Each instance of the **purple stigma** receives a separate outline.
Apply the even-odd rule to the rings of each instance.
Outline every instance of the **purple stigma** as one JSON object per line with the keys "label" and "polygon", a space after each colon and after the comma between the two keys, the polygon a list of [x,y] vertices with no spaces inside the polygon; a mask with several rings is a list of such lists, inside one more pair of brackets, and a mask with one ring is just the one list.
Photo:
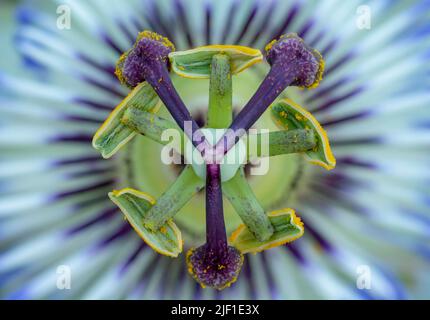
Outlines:
{"label": "purple stigma", "polygon": [[[279,40],[272,44],[270,44],[266,47],[267,53],[267,60],[272,67],[280,68],[286,72],[292,72],[296,79],[288,85],[291,86],[309,87],[313,86],[318,79],[322,58],[318,52],[309,47],[295,34],[288,34],[282,36]],[[294,69],[290,67],[294,65]]]}
{"label": "purple stigma", "polygon": [[144,81],[154,73],[154,64],[160,64],[168,65],[168,54],[175,49],[172,43],[167,39],[155,33],[147,31],[140,33],[133,47],[120,58],[117,68],[117,74],[121,81],[130,87],[133,88]]}
{"label": "purple stigma", "polygon": [[189,250],[187,257],[187,262],[189,266],[189,269],[194,278],[203,286],[213,287],[219,290],[226,288],[235,282],[239,273],[243,263],[243,257],[239,251],[236,248],[229,246],[221,252],[217,252],[210,248],[209,244],[206,244],[195,249]]}
{"label": "purple stigma", "polygon": [[187,255],[187,261],[190,273],[202,286],[209,286],[220,290],[231,285],[236,280],[241,268],[243,261],[243,255],[234,247],[228,246],[224,220],[221,183],[221,174],[219,164],[208,164],[207,169],[206,192],[206,231],[207,239],[205,244],[195,249],[191,249]]}
{"label": "purple stigma", "polygon": [[143,37],[143,38],[137,41],[135,46],[128,54],[124,62],[122,71],[123,75],[127,82],[132,87],[134,87],[145,80],[145,76],[154,71],[153,70],[153,62],[160,62],[167,65],[168,61],[168,56],[172,49],[161,42],[150,38]]}

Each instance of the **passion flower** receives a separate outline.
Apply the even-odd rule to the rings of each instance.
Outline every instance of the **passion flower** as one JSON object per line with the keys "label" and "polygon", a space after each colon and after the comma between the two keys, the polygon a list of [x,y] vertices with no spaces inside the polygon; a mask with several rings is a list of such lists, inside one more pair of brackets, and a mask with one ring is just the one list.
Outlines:
{"label": "passion flower", "polygon": [[[130,0],[101,6],[101,1],[62,1],[72,10],[71,29],[57,29],[56,1],[46,0],[42,7],[38,1],[1,1],[2,58],[0,64],[1,163],[0,176],[0,298],[5,299],[401,299],[428,297],[429,243],[428,220],[429,106],[428,83],[428,5],[422,0],[405,1],[400,5],[368,3],[358,8],[355,1],[246,1]],[[256,238],[245,225],[232,235],[242,222],[235,208],[245,217],[250,210],[244,210],[243,198],[257,211],[267,214],[276,232],[278,221],[292,220],[291,209],[276,213],[278,208],[292,207],[307,226],[304,236],[297,241],[255,254],[244,254],[243,268],[236,284],[220,292],[202,288],[188,275],[185,254],[179,254],[177,259],[161,256],[139,237],[139,232],[153,242],[148,229],[136,232],[106,195],[114,189],[121,198],[134,199],[149,210],[181,174],[184,165],[163,163],[158,156],[164,142],[158,134],[166,128],[177,128],[157,94],[146,81],[132,89],[122,86],[114,74],[116,62],[121,54],[132,47],[139,31],[149,28],[169,38],[177,49],[169,55],[187,53],[189,48],[201,56],[200,46],[225,43],[238,45],[229,52],[243,52],[242,58],[231,64],[234,116],[249,101],[269,70],[260,53],[236,48],[246,46],[261,49],[272,40],[289,31],[296,31],[306,44],[318,49],[326,59],[324,79],[315,91],[291,87],[282,93],[251,128],[269,128],[271,132],[258,134],[262,144],[270,134],[270,150],[250,149],[250,158],[270,154],[270,170],[263,176],[251,175],[260,162],[246,164],[239,169],[244,180],[236,181],[238,174],[222,184],[224,199],[238,199],[234,207],[225,201],[224,214],[229,244],[247,252],[252,243],[243,240]],[[169,59],[168,67],[173,84],[193,117],[201,127],[207,127],[208,80],[211,70],[209,57],[197,65],[186,55],[175,64]],[[205,192],[201,189],[172,220],[181,232],[184,252],[205,243]],[[315,133],[303,135],[313,124],[310,118],[298,121],[303,110],[298,105],[310,111],[327,132],[337,163],[334,171],[324,171],[305,162],[333,165],[323,143]],[[68,267],[71,272],[71,290],[59,290],[52,276]],[[91,147],[91,138],[111,111],[129,96],[103,129],[95,144],[98,151]],[[371,290],[357,288],[357,277],[367,270],[371,271]],[[260,208],[240,189],[228,185],[248,184]],[[179,239],[168,223],[163,239]],[[294,154],[304,140],[309,148],[302,156]],[[370,29],[362,28],[367,7]],[[164,249],[176,254],[181,247],[168,245]],[[229,196],[230,189],[241,192]],[[252,68],[241,69],[254,61]],[[276,239],[288,239],[281,234]]]}
{"label": "passion flower", "polygon": [[[145,31],[140,33],[133,48],[126,52],[118,61],[116,73],[121,82],[133,88],[147,82],[163,102],[179,127],[192,142],[206,169],[204,174],[194,162],[186,166],[178,178],[157,200],[143,196],[137,191],[115,191],[109,195],[123,212],[134,228],[154,250],[167,256],[176,257],[182,250],[181,233],[172,219],[189,200],[205,186],[206,190],[206,243],[188,251],[187,262],[190,273],[201,285],[221,289],[228,287],[237,279],[243,262],[243,253],[261,251],[290,242],[302,236],[304,231],[303,224],[292,209],[285,209],[278,212],[266,213],[253,193],[244,175],[242,162],[226,164],[230,151],[237,151],[242,161],[255,156],[270,156],[295,152],[321,155],[323,161],[326,154],[334,167],[334,160],[326,136],[318,122],[308,113],[296,113],[294,119],[285,117],[284,130],[267,134],[268,154],[256,151],[252,156],[251,147],[245,148],[240,138],[288,85],[314,87],[321,79],[323,66],[322,57],[315,50],[309,49],[297,35],[286,35],[267,46],[267,58],[272,68],[254,95],[238,115],[233,119],[232,98],[232,76],[261,60],[261,54],[258,50],[244,47],[222,45],[201,47],[188,51],[173,53],[174,47],[169,40],[152,32]],[[131,132],[142,134],[160,143],[163,130],[175,128],[175,124],[151,112],[152,108],[144,107],[149,103],[137,101],[126,108],[120,106],[110,118],[116,119],[116,130],[112,130],[106,141],[119,141]],[[170,63],[178,75],[193,78],[209,77],[208,129],[201,131],[173,86],[168,70]],[[227,238],[223,210],[223,184],[225,194],[232,204],[244,224],[234,231],[229,244]],[[204,134],[216,129],[227,130],[219,140],[210,141]],[[175,151],[195,160],[180,147]],[[198,140],[193,136],[198,133],[202,139]],[[259,134],[261,147],[264,136]],[[187,122],[191,124],[191,129],[187,130]]]}

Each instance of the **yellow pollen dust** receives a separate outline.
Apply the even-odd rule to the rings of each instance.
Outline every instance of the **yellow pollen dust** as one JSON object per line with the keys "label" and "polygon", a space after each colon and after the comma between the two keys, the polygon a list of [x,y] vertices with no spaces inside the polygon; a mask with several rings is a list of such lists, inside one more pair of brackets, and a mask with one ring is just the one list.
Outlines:
{"label": "yellow pollen dust", "polygon": [[301,222],[301,218],[294,214],[292,217],[293,217],[293,222],[297,225],[303,227],[304,225],[302,221]]}
{"label": "yellow pollen dust", "polygon": [[268,53],[271,49],[273,46],[277,41],[275,38],[274,40],[273,40],[265,46],[265,51]]}
{"label": "yellow pollen dust", "polygon": [[303,116],[297,113],[296,112],[295,117],[298,121],[302,121],[304,119]]}
{"label": "yellow pollen dust", "polygon": [[173,51],[175,51],[175,47],[171,41],[166,37],[164,37],[154,32],[146,30],[140,32],[137,38],[137,42],[143,38],[145,38],[153,40],[162,42],[165,46],[169,47]]}

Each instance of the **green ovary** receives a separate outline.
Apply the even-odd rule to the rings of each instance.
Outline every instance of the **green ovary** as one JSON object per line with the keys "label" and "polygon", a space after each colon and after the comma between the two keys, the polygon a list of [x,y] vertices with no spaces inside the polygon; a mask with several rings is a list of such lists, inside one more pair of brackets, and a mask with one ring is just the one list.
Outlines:
{"label": "green ovary", "polygon": [[[121,154],[124,158],[122,164],[124,169],[122,173],[124,186],[130,186],[147,193],[157,198],[173,183],[183,167],[179,165],[165,165],[160,158],[162,146],[146,137],[139,135],[122,150]],[[285,206],[294,206],[293,199],[294,191],[297,187],[295,182],[301,174],[304,161],[300,155],[294,154],[290,155],[282,155],[268,158],[269,164],[269,170],[267,174],[259,176],[255,175],[248,175],[248,180],[256,196],[264,209],[268,211]],[[200,192],[185,205],[174,218],[175,222],[182,231],[185,246],[190,247],[205,241],[205,192]],[[192,114],[199,112],[206,118],[208,100],[209,80],[187,79],[172,75],[173,82],[179,93]],[[235,76],[233,80],[233,108],[243,107],[257,88],[261,80],[254,68]],[[228,235],[243,223],[227,199],[224,199],[224,208],[226,227]],[[273,130],[277,129],[270,116],[270,109],[258,121],[255,127]],[[294,93],[295,89],[288,89],[288,94],[293,100],[300,101],[300,97]],[[172,119],[165,108],[162,108],[158,114],[162,117]],[[261,74],[265,74],[264,70]]]}

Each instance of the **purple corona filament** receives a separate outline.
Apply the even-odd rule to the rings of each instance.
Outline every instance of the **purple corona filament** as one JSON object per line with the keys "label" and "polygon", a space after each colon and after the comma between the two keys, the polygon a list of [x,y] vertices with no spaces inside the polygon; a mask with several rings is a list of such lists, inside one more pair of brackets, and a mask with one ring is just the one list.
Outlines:
{"label": "purple corona filament", "polygon": [[208,286],[221,289],[231,285],[236,280],[241,268],[243,261],[243,256],[235,247],[228,246],[223,211],[223,203],[221,183],[221,173],[219,164],[207,164],[206,193],[206,235],[207,239],[205,244],[195,249],[191,249],[187,255],[187,262],[191,273],[196,280],[203,286]]}
{"label": "purple corona filament", "polygon": [[[278,41],[274,41],[266,46],[267,60],[271,66],[271,69],[255,93],[234,120],[226,134],[217,144],[216,149],[227,153],[239,139],[241,135],[249,129],[259,118],[276,98],[289,86],[296,86],[310,88],[316,87],[321,79],[324,65],[323,60],[318,51],[310,48],[295,34],[288,34],[281,37]],[[237,137],[230,137],[232,132],[238,132],[239,128],[243,132],[235,135]]]}

